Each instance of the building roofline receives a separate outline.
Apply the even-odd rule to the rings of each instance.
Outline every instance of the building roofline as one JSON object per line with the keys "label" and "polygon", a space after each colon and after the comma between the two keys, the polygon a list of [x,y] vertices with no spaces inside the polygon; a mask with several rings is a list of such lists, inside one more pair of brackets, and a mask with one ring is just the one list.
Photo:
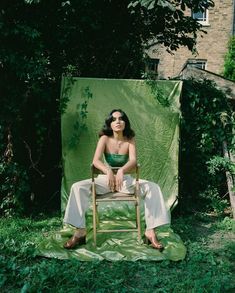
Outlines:
{"label": "building roofline", "polygon": [[222,76],[212,72],[198,68],[190,66],[184,66],[179,75],[173,79],[177,79],[186,80],[192,78],[200,80],[204,79],[213,80],[218,88],[224,92],[229,99],[235,100],[235,81],[228,79],[227,79]]}
{"label": "building roofline", "polygon": [[184,70],[189,70],[189,68],[190,68],[190,71],[193,68],[193,72],[194,71],[202,73],[209,73],[207,74],[215,76],[221,79],[223,79],[227,81],[231,82],[235,84],[235,81],[227,78],[223,76],[207,70],[195,67],[192,67],[188,67],[187,64],[188,63],[184,64],[183,68],[182,69],[177,77],[180,77],[182,74]]}

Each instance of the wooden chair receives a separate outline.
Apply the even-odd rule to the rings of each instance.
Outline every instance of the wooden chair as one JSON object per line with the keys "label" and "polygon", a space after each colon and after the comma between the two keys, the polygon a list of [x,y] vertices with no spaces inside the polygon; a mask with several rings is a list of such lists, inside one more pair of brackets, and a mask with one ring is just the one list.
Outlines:
{"label": "wooden chair", "polygon": [[[96,175],[103,173],[92,165],[91,167],[92,171],[92,194],[93,216],[93,229],[94,245],[96,248],[97,237],[97,233],[123,232],[138,232],[138,240],[142,239],[141,238],[140,212],[140,205],[139,182],[139,164],[129,173],[135,173],[135,177],[136,181],[135,185],[135,189],[133,194],[129,194],[118,192],[117,191],[108,193],[101,195],[96,195],[96,190],[95,179]],[[106,230],[102,229],[99,229],[99,224],[98,205],[105,202],[131,202],[135,205],[136,223],[135,228],[117,229],[110,229]],[[116,173],[119,168],[117,167],[112,167],[113,172]]]}

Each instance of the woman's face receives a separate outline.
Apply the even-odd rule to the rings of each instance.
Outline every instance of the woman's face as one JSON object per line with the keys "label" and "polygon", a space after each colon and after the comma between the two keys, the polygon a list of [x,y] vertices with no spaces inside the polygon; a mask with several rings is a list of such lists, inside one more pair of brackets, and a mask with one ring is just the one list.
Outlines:
{"label": "woman's face", "polygon": [[116,112],[112,113],[112,118],[113,116],[112,120],[111,125],[110,124],[112,130],[116,132],[119,132],[124,130],[125,128],[125,122],[122,118],[122,114],[119,112]]}

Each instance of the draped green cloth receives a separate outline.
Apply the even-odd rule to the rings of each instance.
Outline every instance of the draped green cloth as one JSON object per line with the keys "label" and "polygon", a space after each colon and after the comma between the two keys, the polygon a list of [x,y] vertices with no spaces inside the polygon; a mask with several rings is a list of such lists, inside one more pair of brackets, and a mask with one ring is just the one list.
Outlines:
{"label": "draped green cloth", "polygon": [[[61,91],[61,106],[66,105],[61,121],[62,141],[63,176],[61,190],[61,208],[64,213],[71,185],[77,181],[91,177],[90,166],[98,138],[98,133],[103,125],[105,119],[112,109],[121,109],[125,111],[136,134],[137,154],[141,172],[140,178],[156,182],[160,185],[168,209],[177,204],[178,186],[178,163],[180,106],[179,101],[182,85],[182,81],[156,81],[83,78],[69,78],[63,77]],[[162,253],[138,241],[136,233],[122,233],[98,234],[98,246],[94,249],[92,239],[92,221],[91,210],[87,215],[87,223],[88,227],[87,244],[72,251],[67,251],[61,247],[68,237],[73,233],[72,228],[68,226],[54,234],[51,238],[46,238],[39,248],[42,254],[51,257],[66,258],[75,257],[81,260],[105,259],[112,260],[160,260],[165,259],[180,260],[185,257],[186,249],[179,236],[167,225],[157,228],[158,237],[166,248]],[[114,226],[133,226],[134,215],[132,206],[126,205],[115,206],[105,205],[100,208],[101,218],[101,225],[110,228]],[[144,218],[142,212],[142,230],[144,234]]]}

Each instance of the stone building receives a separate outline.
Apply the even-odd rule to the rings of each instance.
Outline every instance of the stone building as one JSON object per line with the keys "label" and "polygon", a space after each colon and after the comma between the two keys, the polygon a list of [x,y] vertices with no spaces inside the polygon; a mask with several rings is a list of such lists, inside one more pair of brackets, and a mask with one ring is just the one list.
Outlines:
{"label": "stone building", "polygon": [[202,33],[198,33],[197,48],[197,55],[193,55],[187,48],[180,48],[172,55],[166,51],[164,47],[158,46],[152,47],[148,52],[150,59],[146,66],[146,70],[156,74],[156,78],[163,79],[173,78],[179,75],[182,69],[188,64],[194,67],[197,67],[218,74],[222,75],[225,55],[228,50],[228,42],[231,36],[235,34],[234,21],[235,23],[235,0],[214,0],[215,6],[203,12],[198,13],[194,13],[190,10],[186,11],[186,14],[191,16],[199,21],[202,25],[207,34]]}

